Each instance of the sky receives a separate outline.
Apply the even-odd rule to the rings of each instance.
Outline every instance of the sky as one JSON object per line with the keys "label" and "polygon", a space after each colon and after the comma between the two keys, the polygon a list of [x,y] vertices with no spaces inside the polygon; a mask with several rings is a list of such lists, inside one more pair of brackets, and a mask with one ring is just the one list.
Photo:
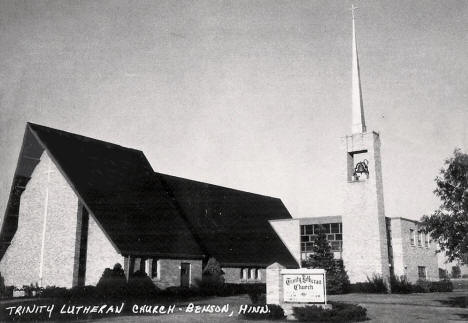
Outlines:
{"label": "sky", "polygon": [[[340,139],[351,132],[351,24],[350,1],[63,1],[16,1],[0,0],[0,166],[0,214],[4,213],[25,127],[28,121],[142,150],[155,171],[280,198],[294,217],[341,215],[346,153]],[[364,106],[367,128],[381,133],[382,159],[386,216],[417,219],[437,208],[439,202],[433,193],[435,176],[456,147],[468,150],[468,26],[468,1],[408,1],[357,1],[356,25]]]}

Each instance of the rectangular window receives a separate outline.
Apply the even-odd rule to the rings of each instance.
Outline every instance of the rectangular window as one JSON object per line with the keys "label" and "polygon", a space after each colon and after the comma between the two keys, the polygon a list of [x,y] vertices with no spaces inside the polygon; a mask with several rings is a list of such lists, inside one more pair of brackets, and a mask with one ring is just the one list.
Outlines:
{"label": "rectangular window", "polygon": [[421,279],[426,279],[426,267],[424,266],[418,266],[418,278]]}
{"label": "rectangular window", "polygon": [[306,234],[313,234],[313,226],[311,225],[306,225],[305,228]]}
{"label": "rectangular window", "polygon": [[[151,278],[159,278],[160,276],[160,260],[158,259],[152,259],[151,268]],[[147,261],[149,262],[148,259]]]}
{"label": "rectangular window", "polygon": [[327,236],[327,240],[330,241],[335,240],[334,237],[334,235],[332,234],[328,234]]}
{"label": "rectangular window", "polygon": [[344,240],[342,238],[342,234],[336,234],[335,237],[336,240]]}
{"label": "rectangular window", "polygon": [[420,230],[418,233],[418,246],[422,246],[422,233]]}
{"label": "rectangular window", "polygon": [[144,259],[144,268],[145,266],[144,270],[145,272],[149,277],[150,273],[150,259]]}
{"label": "rectangular window", "polygon": [[251,279],[255,279],[256,276],[255,272],[256,274],[256,270],[253,268],[251,268],[249,272],[250,272],[250,274],[249,278]]}
{"label": "rectangular window", "polygon": [[304,235],[305,233],[305,226],[303,225],[300,226],[301,231],[301,235]]}
{"label": "rectangular window", "polygon": [[243,281],[244,280],[248,279],[248,268],[242,268],[240,273],[240,277]]}
{"label": "rectangular window", "polygon": [[261,270],[260,269],[256,269],[256,278],[257,280],[261,280]]}
{"label": "rectangular window", "polygon": [[309,240],[309,236],[305,235],[304,235],[302,236],[301,237],[301,242],[308,242]]}
{"label": "rectangular window", "polygon": [[339,223],[332,223],[331,226],[331,232],[334,233],[340,233],[339,227]]}
{"label": "rectangular window", "polygon": [[410,237],[411,245],[415,246],[413,245],[415,245],[415,234],[413,229],[410,229]]}
{"label": "rectangular window", "polygon": [[429,246],[429,234],[425,234],[425,241],[424,239],[425,243],[425,247],[428,248]]}

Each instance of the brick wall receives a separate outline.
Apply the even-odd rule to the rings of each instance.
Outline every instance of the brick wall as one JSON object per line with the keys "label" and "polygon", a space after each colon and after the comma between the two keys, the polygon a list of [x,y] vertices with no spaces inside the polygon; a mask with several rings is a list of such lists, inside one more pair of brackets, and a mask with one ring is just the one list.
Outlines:
{"label": "brick wall", "polygon": [[399,277],[405,274],[404,265],[403,244],[406,243],[403,239],[402,225],[401,221],[394,219],[390,219],[391,241],[391,246],[393,257],[393,269],[395,276]]}
{"label": "brick wall", "polygon": [[181,281],[180,271],[181,263],[191,263],[190,274],[190,286],[197,286],[198,281],[201,281],[202,275],[202,260],[194,260],[172,259],[159,259],[159,263],[160,269],[159,268],[160,278],[154,278],[153,281],[158,288],[165,289],[169,287],[176,286],[180,286],[180,279]]}
{"label": "brick wall", "polygon": [[[266,273],[265,268],[250,268],[244,267],[246,268],[232,267],[222,267],[224,274],[225,283],[241,284],[256,283],[266,283]],[[259,279],[251,279],[250,273],[250,269],[259,270],[259,275],[260,275]],[[243,278],[241,278],[241,270],[244,270]]]}
{"label": "brick wall", "polygon": [[[417,222],[400,218],[392,218],[392,242],[394,246],[396,240],[400,246],[401,257],[402,260],[395,264],[395,274],[400,276],[405,275],[410,282],[416,282],[418,279],[418,266],[422,266],[426,267],[426,275],[428,280],[439,280],[438,267],[438,258],[435,252],[436,250],[436,245],[434,242],[430,242],[429,247],[425,246],[424,239],[419,247],[418,243],[418,227]],[[410,229],[414,230],[416,234],[415,238],[414,245],[411,244],[411,240]],[[394,230],[394,228],[401,228],[398,230]]]}
{"label": "brick wall", "polygon": [[[6,253],[0,263],[0,270],[5,278],[6,285],[22,286],[40,282],[41,247],[42,245],[44,217],[47,198],[47,213],[43,260],[43,286],[52,285],[66,287],[71,287],[73,278],[73,266],[75,255],[76,218],[78,205],[78,200],[74,193],[47,154],[44,152],[39,163],[36,167],[26,188],[21,197],[18,225],[18,229]],[[48,171],[50,171],[50,177],[48,177]]]}

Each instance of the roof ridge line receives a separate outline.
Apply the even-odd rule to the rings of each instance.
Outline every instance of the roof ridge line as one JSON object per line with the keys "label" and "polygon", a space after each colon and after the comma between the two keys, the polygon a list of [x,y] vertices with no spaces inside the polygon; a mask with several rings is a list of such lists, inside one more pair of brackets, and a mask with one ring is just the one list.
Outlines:
{"label": "roof ridge line", "polygon": [[217,187],[234,191],[238,192],[245,193],[262,197],[279,200],[281,201],[281,198],[277,197],[270,196],[257,193],[255,193],[234,188],[229,187],[216,184],[208,183],[197,180],[190,179],[178,176],[176,176],[155,171],[154,173],[158,175],[168,176],[173,177],[179,179],[186,180],[198,183]]}
{"label": "roof ridge line", "polygon": [[108,144],[130,150],[138,151],[139,152],[144,152],[140,149],[138,149],[124,146],[108,141],[100,139],[98,139],[90,137],[76,133],[46,126],[27,121],[29,122],[26,123],[30,126],[35,127],[39,127],[49,129],[56,132],[65,133],[65,134],[83,138],[86,139],[97,142]]}

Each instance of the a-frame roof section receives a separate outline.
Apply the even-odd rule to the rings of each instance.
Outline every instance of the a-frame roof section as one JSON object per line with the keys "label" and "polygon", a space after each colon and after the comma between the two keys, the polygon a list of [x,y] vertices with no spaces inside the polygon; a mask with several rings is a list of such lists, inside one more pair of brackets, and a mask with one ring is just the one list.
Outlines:
{"label": "a-frame roof section", "polygon": [[78,135],[34,124],[28,123],[26,131],[30,130],[37,140],[48,152],[51,158],[106,234],[123,255],[146,255],[176,257],[202,257],[203,253],[183,219],[173,204],[163,186],[154,175],[153,169],[141,151]]}
{"label": "a-frame roof section", "polygon": [[290,219],[290,214],[280,199],[214,185],[163,174],[156,173],[172,193],[178,207],[191,224],[192,231],[201,243],[208,254],[214,257],[224,266],[268,266],[275,262],[279,262],[283,265],[290,268],[297,268],[298,264],[287,248],[269,223],[269,220]]}

